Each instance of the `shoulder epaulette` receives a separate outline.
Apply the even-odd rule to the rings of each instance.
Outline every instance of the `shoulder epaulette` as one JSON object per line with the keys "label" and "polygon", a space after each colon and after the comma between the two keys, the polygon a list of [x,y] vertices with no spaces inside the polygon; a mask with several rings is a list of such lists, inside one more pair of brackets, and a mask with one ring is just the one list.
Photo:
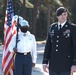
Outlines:
{"label": "shoulder epaulette", "polygon": [[71,25],[76,26],[76,24],[72,23],[71,24]]}
{"label": "shoulder epaulette", "polygon": [[49,26],[49,28],[53,26],[57,25],[57,22],[53,23]]}
{"label": "shoulder epaulette", "polygon": [[69,22],[70,25],[75,26],[76,26],[76,24],[75,24],[71,22]]}

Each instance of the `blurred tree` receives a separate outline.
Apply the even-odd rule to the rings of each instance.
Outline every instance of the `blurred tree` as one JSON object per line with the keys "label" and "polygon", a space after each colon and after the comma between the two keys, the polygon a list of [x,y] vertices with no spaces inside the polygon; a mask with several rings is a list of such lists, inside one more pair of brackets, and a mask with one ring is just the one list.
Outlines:
{"label": "blurred tree", "polygon": [[47,24],[46,17],[46,13],[45,15],[44,11],[41,11],[39,14],[38,18],[37,19],[36,26],[37,24],[36,29],[36,38],[38,39],[42,38],[40,39],[44,39],[46,36]]}
{"label": "blurred tree", "polygon": [[23,7],[22,5],[23,9],[22,12],[23,10],[22,16],[25,20],[26,18],[26,8],[25,3],[26,5],[26,0],[23,0]]}
{"label": "blurred tree", "polygon": [[2,0],[4,1],[0,1],[0,38],[2,41],[3,44],[3,39],[4,33],[3,35],[4,27],[4,23],[5,15],[5,11],[7,4],[7,0]]}
{"label": "blurred tree", "polygon": [[27,18],[26,14],[27,10],[26,12],[27,7],[28,9],[31,8],[29,9],[34,8],[33,4],[31,3],[27,0],[12,0],[13,2],[14,10],[15,14],[18,14],[18,10],[20,10],[20,16],[21,16],[25,19],[27,19],[26,16]]}
{"label": "blurred tree", "polygon": [[[14,10],[15,14],[18,14],[18,10],[20,10],[20,16],[24,17],[25,19],[29,21],[30,27],[30,31],[34,34],[35,34],[37,38],[45,38],[47,34],[48,28],[51,23],[57,21],[55,13],[57,8],[61,6],[63,6],[67,8],[68,8],[70,14],[68,14],[72,17],[69,17],[70,21],[74,22],[75,23],[76,23],[75,19],[76,15],[76,11],[75,8],[76,10],[75,4],[76,6],[76,0],[12,0],[13,2]],[[0,38],[4,37],[3,36],[3,24],[5,16],[5,12],[7,0],[0,0]]]}
{"label": "blurred tree", "polygon": [[71,13],[70,16],[71,14],[71,18],[70,18],[73,23],[76,23],[76,0],[72,0],[68,2],[70,2],[70,9]]}
{"label": "blurred tree", "polygon": [[58,7],[58,6],[62,6],[62,4],[60,0],[43,0],[42,9],[46,14],[46,18],[47,24],[46,23],[47,27],[46,26],[47,29],[46,34],[47,36],[48,29],[50,25],[50,23],[55,22],[56,21],[56,17],[55,12]]}
{"label": "blurred tree", "polygon": [[32,27],[33,31],[33,34],[36,35],[36,24],[37,18],[38,6],[38,0],[34,0],[34,4],[33,15],[33,24],[32,22],[33,29]]}

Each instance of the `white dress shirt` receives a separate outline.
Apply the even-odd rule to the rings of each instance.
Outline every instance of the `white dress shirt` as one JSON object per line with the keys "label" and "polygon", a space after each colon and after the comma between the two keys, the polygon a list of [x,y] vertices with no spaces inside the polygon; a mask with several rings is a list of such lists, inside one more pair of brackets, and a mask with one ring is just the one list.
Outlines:
{"label": "white dress shirt", "polygon": [[[35,36],[28,31],[25,33],[24,33],[20,31],[18,34],[18,40],[17,47],[18,51],[16,52],[22,53],[27,52],[31,52],[32,58],[33,63],[36,63],[37,55],[37,48],[36,43]],[[8,47],[10,52],[13,52],[13,48],[15,47],[16,43],[16,36],[15,34],[12,38],[12,39]]]}
{"label": "white dress shirt", "polygon": [[58,28],[59,30],[60,28],[59,24],[60,26],[61,24],[61,29],[63,27],[66,22],[66,21],[60,24],[58,21]]}

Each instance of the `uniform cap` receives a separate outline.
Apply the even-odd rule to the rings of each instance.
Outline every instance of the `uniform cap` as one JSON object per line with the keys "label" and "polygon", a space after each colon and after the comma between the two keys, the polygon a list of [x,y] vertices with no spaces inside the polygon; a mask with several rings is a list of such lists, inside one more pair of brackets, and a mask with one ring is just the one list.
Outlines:
{"label": "uniform cap", "polygon": [[19,18],[19,25],[23,20],[23,19],[20,15]]}
{"label": "uniform cap", "polygon": [[14,17],[13,15],[14,20],[17,21],[18,17],[16,14]]}
{"label": "uniform cap", "polygon": [[[16,15],[13,17],[16,22],[18,19],[18,15]],[[23,19],[20,15],[19,18],[19,25],[20,23]]]}
{"label": "uniform cap", "polygon": [[29,28],[29,24],[28,21],[24,20],[22,20],[20,24],[22,26],[28,26]]}
{"label": "uniform cap", "polygon": [[67,12],[67,9],[63,7],[59,7],[56,11],[56,16],[60,16],[62,13]]}

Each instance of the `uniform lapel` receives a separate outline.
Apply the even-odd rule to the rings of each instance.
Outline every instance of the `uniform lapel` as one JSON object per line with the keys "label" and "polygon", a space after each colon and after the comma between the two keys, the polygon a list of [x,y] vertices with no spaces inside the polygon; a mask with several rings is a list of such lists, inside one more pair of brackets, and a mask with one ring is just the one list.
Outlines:
{"label": "uniform lapel", "polygon": [[63,33],[64,31],[68,29],[68,25],[69,25],[67,21],[64,26],[59,30],[58,29],[58,24],[55,25],[54,33],[55,32],[54,34],[56,35],[59,35]]}
{"label": "uniform lapel", "polygon": [[58,24],[56,24],[54,30],[56,35],[57,33],[58,35],[59,30],[58,32]]}
{"label": "uniform lapel", "polygon": [[67,30],[68,28],[68,22],[66,22],[64,26],[58,31],[58,34],[63,33],[63,31]]}

